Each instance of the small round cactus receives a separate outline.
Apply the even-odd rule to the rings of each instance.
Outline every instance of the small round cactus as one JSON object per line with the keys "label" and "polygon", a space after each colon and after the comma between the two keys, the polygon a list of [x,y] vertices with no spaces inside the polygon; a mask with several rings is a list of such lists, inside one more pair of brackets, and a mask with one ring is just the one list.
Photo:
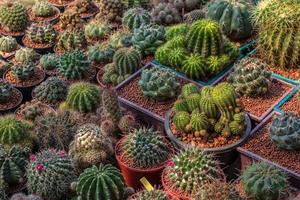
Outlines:
{"label": "small round cactus", "polygon": [[32,23],[29,27],[26,32],[26,36],[29,38],[31,42],[39,44],[52,44],[55,42],[56,38],[56,32],[53,26],[53,25],[48,22],[40,22],[38,23]]}
{"label": "small round cactus", "polygon": [[155,23],[163,25],[167,25],[179,23],[182,20],[179,12],[173,4],[169,3],[161,2],[152,9],[151,13],[152,19]]}
{"label": "small round cactus", "polygon": [[148,11],[138,7],[139,8],[133,8],[128,10],[124,13],[122,21],[124,25],[125,25],[131,30],[133,30],[142,26],[142,25],[146,25],[150,23],[151,21],[151,17]]}
{"label": "small round cactus", "polygon": [[180,36],[185,36],[187,33],[189,29],[189,26],[186,24],[182,23],[180,24],[174,25],[166,28],[166,38],[168,41],[175,37]]}
{"label": "small round cactus", "polygon": [[40,59],[39,63],[41,67],[45,70],[52,70],[56,69],[59,64],[60,61],[59,56],[55,55],[57,54],[50,53],[49,54],[43,55]]}
{"label": "small round cactus", "polygon": [[202,78],[206,77],[207,73],[206,74],[206,69],[207,65],[206,64],[205,59],[198,54],[192,54],[188,56],[187,56],[185,60],[183,61],[182,70],[188,77],[193,79],[198,80]]}
{"label": "small round cactus", "polygon": [[45,17],[43,18],[53,16],[55,14],[55,10],[54,9],[48,2],[49,1],[43,0],[41,1],[39,1],[34,4],[32,8],[32,14],[33,12],[34,16],[39,17]]}
{"label": "small round cactus", "polygon": [[128,31],[130,30],[125,29],[121,29],[115,32],[111,35],[110,35],[109,39],[109,43],[113,48],[118,49],[124,47],[130,47],[132,44],[132,33]]}
{"label": "small round cactus", "polygon": [[35,73],[35,65],[31,62],[27,62],[29,63],[21,64],[15,64],[11,69],[13,75],[15,79],[23,81],[26,80],[28,80],[34,77]]}
{"label": "small round cactus", "polygon": [[39,55],[33,50],[35,49],[27,48],[20,48],[22,49],[17,50],[15,56],[15,58],[16,62],[21,63],[35,62],[36,61],[39,59]]}
{"label": "small round cactus", "polygon": [[110,46],[109,44],[103,44],[105,43],[98,44],[98,43],[96,44],[88,47],[88,56],[90,60],[98,64],[105,64],[109,63],[113,61],[113,57],[115,52],[115,49]]}
{"label": "small round cactus", "polygon": [[105,21],[96,20],[88,23],[85,27],[85,34],[86,38],[93,40],[102,40],[106,38],[110,33],[112,28],[110,24]]}
{"label": "small round cactus", "polygon": [[72,9],[67,9],[66,11],[61,14],[60,19],[60,25],[61,29],[66,30],[70,30],[81,29],[82,25],[82,22],[79,14],[76,10]]}
{"label": "small round cactus", "polygon": [[12,95],[13,89],[13,87],[7,82],[6,82],[2,79],[0,79],[0,103],[5,103],[9,101]]}
{"label": "small round cactus", "polygon": [[59,38],[56,46],[59,50],[66,51],[72,51],[76,49],[80,49],[79,50],[86,47],[87,42],[85,37],[84,32],[79,29],[74,29],[76,30],[67,30],[62,33]]}
{"label": "small round cactus", "polygon": [[10,36],[3,36],[1,37],[0,38],[0,51],[2,52],[9,53],[17,50],[18,48],[18,44],[15,38],[14,38]]}

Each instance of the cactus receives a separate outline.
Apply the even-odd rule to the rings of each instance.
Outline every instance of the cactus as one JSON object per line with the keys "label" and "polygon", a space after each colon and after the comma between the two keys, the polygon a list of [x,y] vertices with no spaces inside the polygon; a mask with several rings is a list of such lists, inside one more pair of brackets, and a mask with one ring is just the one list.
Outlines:
{"label": "cactus", "polygon": [[75,11],[81,14],[84,13],[89,13],[92,9],[93,11],[94,5],[94,4],[92,0],[75,0],[75,2],[74,0],[70,6],[71,8],[77,10]]}
{"label": "cactus", "polygon": [[180,111],[176,112],[176,113],[173,118],[173,122],[176,128],[176,129],[186,132],[188,132],[188,130],[187,126],[189,125],[191,118],[190,119],[190,114],[187,112],[183,111]]}
{"label": "cactus", "polygon": [[270,127],[269,128],[270,137],[272,141],[277,147],[288,150],[295,150],[300,149],[300,144],[299,139],[300,135],[298,132],[298,127],[300,124],[300,118],[295,114],[291,112],[287,112],[275,117],[271,123]]}
{"label": "cactus", "polygon": [[110,22],[115,22],[117,23],[122,21],[122,18],[124,6],[121,0],[100,0],[99,3],[99,12],[96,16],[96,18],[103,19],[103,18],[108,20]]}
{"label": "cactus", "polygon": [[[211,94],[205,94],[204,90],[202,90],[201,93],[201,97],[199,101],[199,106],[200,110],[204,112],[207,116],[208,118],[213,119],[217,119],[219,115],[219,112],[217,107],[211,96]],[[208,85],[207,87],[209,87]]]}
{"label": "cactus", "polygon": [[90,60],[96,63],[102,64],[106,64],[112,62],[115,51],[110,45],[105,43],[100,43],[102,44],[97,43],[97,44],[88,47],[88,56]]}
{"label": "cactus", "polygon": [[12,4],[10,3],[6,5],[5,5],[0,8],[0,23],[3,29],[4,30],[8,32],[22,32],[25,30],[28,23],[28,18],[27,14],[26,9],[22,4],[16,3]]}
{"label": "cactus", "polygon": [[57,54],[50,53],[48,54],[46,54],[41,57],[39,63],[41,67],[45,70],[52,70],[56,69],[59,64],[59,56],[55,55]]}
{"label": "cactus", "polygon": [[96,165],[102,163],[108,163],[111,156],[113,156],[114,151],[112,141],[110,137],[104,132],[102,132],[99,126],[92,124],[85,124],[77,129],[74,140],[70,144],[69,154],[75,162],[76,168],[82,169]]}
{"label": "cactus", "polygon": [[55,9],[45,0],[41,0],[43,1],[39,1],[35,3],[32,7],[32,14],[33,12],[34,16],[39,17],[46,17],[44,18],[52,16],[55,14]]}
{"label": "cactus", "polygon": [[[5,186],[0,185],[0,200],[8,200],[8,196],[5,190]],[[14,198],[13,200],[15,200]]]}
{"label": "cactus", "polygon": [[34,77],[35,73],[35,67],[33,63],[29,62],[28,63],[22,64],[18,64],[14,65],[11,69],[13,75],[15,79],[22,81],[28,80]]}
{"label": "cactus", "polygon": [[153,68],[143,70],[141,76],[141,80],[139,81],[139,85],[141,88],[145,96],[152,98],[159,101],[163,101],[169,99],[175,98],[176,97],[178,93],[180,88],[180,84],[177,80],[175,73],[174,73],[167,69],[161,69],[158,67],[151,67]]}
{"label": "cactus", "polygon": [[43,109],[45,106],[46,105],[38,101],[33,100],[33,101],[26,103],[21,105],[19,109],[19,114],[26,120],[33,121],[39,116],[44,114]]}
{"label": "cactus", "polygon": [[[159,51],[155,54],[158,61],[166,64],[169,66],[176,68],[174,69],[179,69],[182,67],[183,63],[187,57],[188,55],[188,53],[184,48],[180,47],[176,47],[170,48],[172,47],[166,47],[170,49],[160,52],[165,55],[162,55],[162,58],[160,55],[159,57],[160,51]],[[165,47],[161,47],[159,49],[163,48]],[[176,39],[178,38],[173,38]],[[168,43],[171,41],[167,42]]]}
{"label": "cactus", "polygon": [[193,83],[189,83],[187,84],[186,84],[182,87],[181,94],[184,98],[188,98],[188,96],[192,94],[200,92],[199,91],[199,87],[198,87]]}
{"label": "cactus", "polygon": [[151,191],[145,190],[143,190],[130,197],[130,200],[155,200],[153,199],[158,200],[168,200],[167,195],[164,191],[156,189],[152,190],[149,190]]}
{"label": "cactus", "polygon": [[234,72],[227,78],[227,81],[232,84],[235,88],[235,90],[239,95],[254,97],[263,95],[267,93],[270,83],[271,71],[270,73],[267,69],[267,65],[260,60],[255,58],[246,58],[235,64],[234,68]]}
{"label": "cactus", "polygon": [[124,14],[122,20],[123,25],[127,26],[130,30],[135,30],[133,29],[139,28],[144,25],[150,24],[151,20],[151,17],[148,11],[143,9],[144,8],[134,8],[127,10]]}
{"label": "cactus", "polygon": [[70,86],[66,101],[67,106],[70,108],[84,113],[91,112],[98,107],[99,104],[101,99],[100,100],[101,91],[99,87],[95,85],[85,82],[77,82],[79,83],[75,83]]}
{"label": "cactus", "polygon": [[207,58],[207,65],[208,71],[210,75],[210,76],[214,76],[221,72],[224,68],[229,63],[230,59],[230,57],[228,55],[224,54],[220,56],[211,56]]}
{"label": "cactus", "polygon": [[16,62],[21,63],[35,62],[36,61],[39,59],[39,55],[33,50],[35,49],[27,48],[20,48],[22,49],[17,50],[15,56],[15,58]]}
{"label": "cactus", "polygon": [[210,124],[208,120],[207,119],[207,115],[206,117],[205,113],[202,113],[197,110],[194,110],[191,114],[191,118],[190,123],[193,131],[196,132],[200,132],[200,135],[205,136],[207,135],[207,131],[206,131],[209,127]]}
{"label": "cactus", "polygon": [[28,165],[27,172],[27,187],[29,192],[36,194],[40,196],[44,199],[53,200],[62,199],[68,192],[70,185],[75,177],[74,168],[71,160],[64,151],[58,151],[54,149],[50,149],[48,150],[44,150],[39,153],[30,157],[30,161]]}
{"label": "cactus", "polygon": [[167,25],[174,24],[178,23],[182,21],[180,14],[173,4],[169,3],[161,2],[152,9],[151,14],[153,22],[158,23],[156,24]]}
{"label": "cactus", "polygon": [[79,29],[83,26],[82,25],[81,19],[79,14],[76,10],[72,9],[68,9],[63,13],[61,14],[60,19],[60,26],[62,30],[74,30]]}
{"label": "cactus", "polygon": [[26,32],[27,37],[34,43],[41,44],[52,44],[55,42],[56,38],[56,32],[52,24],[51,24],[47,22],[40,22],[38,23],[32,23]]}
{"label": "cactus", "polygon": [[208,6],[207,17],[216,21],[220,24],[222,31],[229,37],[235,40],[245,39],[251,36],[253,29],[250,16],[252,11],[253,7],[248,1],[242,0],[235,1],[227,0],[222,0],[220,1],[212,1]]}
{"label": "cactus", "polygon": [[136,128],[137,124],[138,124],[136,119],[135,118],[132,114],[128,114],[123,116],[122,116],[118,123],[118,127],[123,134],[128,133],[131,131],[132,131],[132,129]]}
{"label": "cactus", "polygon": [[197,21],[191,25],[191,27],[186,36],[187,40],[187,48],[190,52],[197,53],[204,57],[207,57],[213,55],[219,55],[222,53],[224,44],[223,39],[222,33],[218,23],[214,21],[207,19],[203,19],[205,20],[201,20]]}
{"label": "cactus", "polygon": [[132,33],[131,33],[126,29],[121,29],[113,33],[109,38],[109,44],[112,48],[117,49],[124,47],[130,47],[132,44]]}
{"label": "cactus", "polygon": [[60,63],[58,67],[59,74],[69,80],[78,80],[83,79],[86,75],[87,71],[90,70],[91,67],[87,57],[82,51],[76,50],[75,51],[64,53],[60,58]]}
{"label": "cactus", "polygon": [[[110,63],[104,66],[104,73],[102,77],[102,81],[105,83],[109,84],[110,83],[114,85],[116,85],[121,81],[126,80],[124,79],[130,76],[128,75],[125,76],[127,77],[121,76],[119,76],[116,70],[115,64],[114,63]],[[120,79],[120,80],[117,79],[121,78]]]}
{"label": "cactus", "polygon": [[185,14],[184,14],[183,18],[184,22],[189,23],[187,24],[191,24],[197,21],[205,18],[206,13],[204,9],[196,9],[192,11]]}
{"label": "cactus", "polygon": [[6,82],[2,79],[0,79],[0,103],[5,103],[9,101],[13,93],[13,87],[7,82]]}
{"label": "cactus", "polygon": [[182,10],[186,12],[189,11],[191,11],[197,9],[202,8],[202,6],[209,0],[169,0],[169,2],[173,4],[176,8],[177,9],[180,11]]}
{"label": "cactus", "polygon": [[185,36],[181,35],[177,35],[179,36],[175,36],[171,39],[166,42],[163,46],[164,46],[171,49],[176,48],[184,48],[186,52],[185,46],[186,44],[186,40]]}
{"label": "cactus", "polygon": [[139,29],[135,29],[133,34],[132,41],[133,47],[140,51],[145,56],[154,54],[157,48],[163,44],[165,39],[165,30],[163,26],[159,26],[150,24],[149,25],[145,25],[140,27]]}
{"label": "cactus", "polygon": [[115,91],[107,90],[107,89],[102,91],[102,103],[103,111],[107,117],[113,121],[114,123],[118,123],[122,117],[121,108],[118,101],[118,96]]}
{"label": "cactus", "polygon": [[186,59],[181,62],[183,62],[182,69],[181,69],[185,74],[188,77],[197,80],[201,79],[206,77],[206,66],[205,59],[198,54],[190,54],[190,55],[186,57]]}
{"label": "cactus", "polygon": [[112,28],[110,24],[109,23],[105,21],[94,20],[90,22],[85,26],[85,34],[86,38],[93,40],[102,40],[106,38],[110,33]]}
{"label": "cactus", "polygon": [[86,47],[87,42],[83,31],[75,29],[76,30],[67,30],[61,34],[58,40],[57,44],[57,48],[62,50],[69,51],[76,49],[81,49]]}
{"label": "cactus", "polygon": [[150,3],[149,0],[122,0],[123,3],[126,10],[131,9],[129,8],[140,7],[146,9],[147,9]]}
{"label": "cactus", "polygon": [[257,163],[252,165],[245,169],[242,175],[241,181],[244,189],[247,195],[252,197],[258,200],[274,200],[279,199],[285,192],[288,187],[287,178],[286,174],[276,167],[266,163]]}
{"label": "cactus", "polygon": [[18,44],[15,38],[14,38],[10,36],[3,36],[1,37],[0,38],[0,51],[2,52],[9,53],[17,50],[18,48]]}
{"label": "cactus", "polygon": [[112,199],[119,200],[123,199],[124,189],[125,185],[124,180],[120,171],[115,167],[109,164],[105,165],[100,164],[98,167],[94,166],[85,170],[79,177],[76,189],[77,192],[80,196],[82,200],[108,200]]}
{"label": "cactus", "polygon": [[26,195],[23,193],[17,193],[13,195],[10,200],[43,200],[40,196],[32,194],[28,195]]}
{"label": "cactus", "polygon": [[54,77],[50,77],[45,81],[43,82],[34,89],[33,92],[36,98],[41,101],[44,102],[51,104],[55,104],[54,105],[62,101],[66,98],[68,90],[68,87],[65,81],[58,79],[60,78]]}
{"label": "cactus", "polygon": [[170,40],[175,37],[180,36],[185,36],[187,33],[189,29],[189,26],[186,24],[182,23],[180,24],[174,25],[166,28],[166,39],[169,40]]}

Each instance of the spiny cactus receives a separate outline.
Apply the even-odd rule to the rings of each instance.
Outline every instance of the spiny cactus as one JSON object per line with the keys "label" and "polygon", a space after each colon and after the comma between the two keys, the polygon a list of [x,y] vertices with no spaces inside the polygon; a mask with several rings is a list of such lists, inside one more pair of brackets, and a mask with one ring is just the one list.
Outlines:
{"label": "spiny cactus", "polygon": [[87,57],[82,51],[76,50],[75,51],[64,53],[60,58],[60,63],[58,67],[59,74],[69,80],[79,80],[84,78],[87,72],[91,67]]}
{"label": "spiny cactus", "polygon": [[184,22],[189,23],[187,24],[191,24],[199,20],[204,19],[206,15],[206,11],[203,9],[196,9],[192,11],[185,14],[184,14],[183,18]]}
{"label": "spiny cactus", "polygon": [[152,19],[155,23],[163,25],[167,25],[174,24],[178,23],[182,21],[182,19],[179,12],[173,4],[169,3],[161,2],[152,9],[151,13]]}
{"label": "spiny cactus", "polygon": [[107,19],[110,22],[114,22],[118,23],[122,21],[122,18],[124,6],[121,0],[100,0],[99,3],[99,12],[96,17],[97,18]]}
{"label": "spiny cactus", "polygon": [[227,54],[223,54],[219,56],[211,56],[207,58],[207,66],[209,74],[212,77],[216,75],[222,71],[230,61],[232,59]]}
{"label": "spiny cactus", "polygon": [[153,199],[162,200],[167,200],[168,198],[167,199],[167,195],[164,191],[156,189],[155,189],[153,190],[149,190],[151,191],[145,190],[143,190],[135,194],[128,199],[133,200],[155,200]]}
{"label": "spiny cactus", "polygon": [[13,75],[15,79],[23,81],[26,80],[28,80],[34,77],[35,73],[35,67],[33,63],[31,62],[27,62],[29,63],[21,64],[16,64],[11,68],[12,72]]}
{"label": "spiny cactus", "polygon": [[246,168],[243,172],[241,180],[244,189],[247,195],[252,197],[258,200],[275,200],[280,198],[285,192],[288,186],[286,174],[282,171],[274,166],[266,163],[256,163]]}
{"label": "spiny cactus", "polygon": [[182,61],[183,65],[182,66],[182,70],[186,75],[188,77],[197,80],[201,79],[206,77],[206,70],[207,72],[206,66],[207,68],[206,63],[204,58],[198,54],[190,54],[190,55],[186,57],[186,59]]}
{"label": "spiny cactus", "polygon": [[241,95],[253,97],[258,96],[260,96],[267,93],[269,88],[270,82],[271,72],[267,70],[267,65],[260,60],[255,58],[246,58],[235,64],[234,68],[234,72],[227,78],[227,81],[232,84],[235,88],[236,92]]}
{"label": "spiny cactus", "polygon": [[130,30],[124,29],[120,29],[112,34],[109,38],[109,44],[112,48],[117,49],[124,47],[130,47],[132,44],[132,33],[128,31]]}
{"label": "spiny cactus", "polygon": [[23,63],[34,62],[38,60],[39,59],[39,55],[36,53],[34,49],[28,48],[24,47],[26,48],[22,48],[16,51],[15,58],[15,60],[19,63]]}
{"label": "spiny cactus", "polygon": [[[47,111],[43,110],[44,109],[46,105],[42,103],[41,102],[36,100],[33,100],[31,101],[21,105],[18,111],[18,114],[23,117],[26,121],[27,120],[34,122],[37,117],[41,115],[46,114]],[[49,111],[49,108],[48,109]]]}
{"label": "spiny cactus", "polygon": [[106,21],[94,20],[90,22],[85,26],[85,34],[86,38],[93,40],[102,40],[106,38],[110,33],[112,28],[110,24]]}
{"label": "spiny cactus", "polygon": [[127,114],[123,116],[122,116],[118,123],[118,127],[123,134],[127,134],[128,133],[132,130],[137,127],[138,124],[136,118],[131,114]]}
{"label": "spiny cactus", "polygon": [[97,44],[88,47],[88,56],[90,60],[96,63],[102,64],[106,64],[111,62],[113,61],[113,57],[115,53],[115,49],[111,47],[112,46],[106,43],[100,43],[102,44],[97,43]]}
{"label": "spiny cactus", "polygon": [[64,151],[58,151],[54,149],[50,149],[48,150],[44,150],[39,153],[35,155],[30,156],[30,161],[27,168],[27,187],[29,192],[36,194],[40,196],[44,199],[54,200],[61,199],[67,195],[70,185],[74,180],[75,177],[74,168],[71,160]]}
{"label": "spiny cactus", "polygon": [[180,11],[184,10],[185,12],[190,11],[197,9],[202,8],[202,6],[209,0],[169,0],[169,2],[173,4],[176,8],[177,9]]}
{"label": "spiny cactus", "polygon": [[223,32],[229,37],[236,40],[247,38],[251,36],[253,30],[250,15],[252,10],[254,6],[250,5],[252,4],[247,1],[243,0],[234,1],[226,0],[216,1],[211,1],[208,7],[207,17],[219,22],[220,25]]}
{"label": "spiny cactus", "polygon": [[176,128],[176,129],[186,132],[188,132],[190,128],[186,127],[190,124],[190,114],[188,112],[184,111],[177,111],[173,118],[173,122]]}
{"label": "spiny cactus", "polygon": [[[115,167],[109,164],[107,165],[100,164],[99,166],[94,166],[85,170],[79,177],[76,189],[78,193],[82,200],[108,200],[112,199],[121,200],[123,197],[125,184],[124,179],[120,171]],[[98,191],[102,191],[101,193]]]}
{"label": "spiny cactus", "polygon": [[187,84],[186,84],[182,87],[181,94],[184,98],[188,98],[188,96],[192,94],[200,92],[199,91],[199,87],[197,86],[193,83],[189,83]]}
{"label": "spiny cactus", "polygon": [[143,9],[144,8],[134,8],[127,10],[124,14],[122,20],[123,25],[127,26],[130,30],[133,30],[137,28],[140,28],[141,26],[149,24],[151,21],[151,17],[148,11]]}
{"label": "spiny cactus", "polygon": [[8,32],[22,32],[25,30],[28,23],[28,18],[27,14],[26,9],[23,5],[18,3],[14,3],[14,4],[9,3],[6,5],[1,6],[0,11],[0,23],[3,29],[4,30]]}
{"label": "spiny cactus", "polygon": [[56,36],[56,32],[52,24],[51,24],[47,22],[40,22],[38,23],[32,23],[26,32],[27,37],[34,43],[43,44],[52,44],[55,42]]}
{"label": "spiny cactus", "polygon": [[82,14],[83,13],[89,13],[94,7],[95,6],[92,0],[77,0],[73,1],[70,5],[70,8],[75,9],[78,13]]}
{"label": "spiny cactus", "polygon": [[186,40],[185,36],[181,35],[177,35],[179,36],[175,36],[171,39],[166,42],[163,46],[164,46],[170,49],[170,50],[174,48],[184,48],[186,52],[185,46],[186,44]]}
{"label": "spiny cactus", "polygon": [[50,54],[46,54],[41,57],[39,63],[41,67],[45,70],[52,70],[56,69],[59,64],[60,61],[59,56],[53,53],[48,53]]}
{"label": "spiny cactus", "polygon": [[150,2],[148,1],[150,0],[122,0],[122,1],[124,5],[125,9],[128,9],[136,7],[140,7],[146,9],[148,8]]}
{"label": "spiny cactus", "polygon": [[40,196],[32,194],[28,195],[26,195],[23,193],[17,193],[13,195],[10,200],[43,200]]}
{"label": "spiny cactus", "polygon": [[33,12],[34,16],[39,17],[49,17],[54,15],[55,13],[55,9],[47,2],[49,1],[43,0],[41,1],[39,1],[35,3],[32,7],[32,14]]}
{"label": "spiny cactus", "polygon": [[[161,63],[171,67],[174,67],[175,69],[179,69],[182,67],[183,63],[188,55],[188,53],[184,48],[180,47],[173,47],[165,46],[166,45],[159,47],[155,54],[155,58]],[[178,42],[177,38],[173,38],[176,39]],[[171,41],[167,42],[168,43]]]}
{"label": "spiny cactus", "polygon": [[6,82],[2,79],[0,79],[0,103],[5,103],[9,101],[12,95],[13,89],[13,87],[7,82]]}
{"label": "spiny cactus", "polygon": [[59,38],[57,44],[57,48],[63,50],[67,51],[71,51],[75,49],[81,49],[86,47],[87,42],[83,31],[76,29],[74,30],[67,30],[62,33]]}
{"label": "spiny cactus", "polygon": [[0,51],[2,52],[9,53],[14,51],[18,49],[18,44],[15,38],[14,38],[10,36],[3,36],[1,37],[0,38]]}
{"label": "spiny cactus", "polygon": [[70,86],[66,101],[67,106],[70,108],[84,113],[91,112],[96,108],[98,107],[101,100],[100,98],[101,92],[100,88],[98,86],[85,82],[77,82],[79,83],[75,83]]}
{"label": "spiny cactus", "polygon": [[269,128],[270,137],[274,144],[280,148],[288,150],[296,150],[300,148],[300,144],[299,139],[300,136],[298,126],[300,126],[300,118],[295,114],[291,112],[286,112],[276,117],[275,117],[271,123],[270,127]]}
{"label": "spiny cactus", "polygon": [[67,84],[62,80],[56,77],[50,77],[45,81],[43,82],[34,89],[33,91],[35,98],[36,98],[41,101],[44,102],[51,104],[56,104],[62,101],[66,98],[68,90]]}
{"label": "spiny cactus", "polygon": [[115,91],[105,89],[102,93],[102,105],[104,114],[115,123],[118,123],[120,120],[122,116],[121,109],[118,100],[118,96]]}
{"label": "spiny cactus", "polygon": [[145,96],[152,98],[159,101],[162,101],[176,97],[178,93],[180,88],[180,84],[177,80],[176,74],[167,69],[162,69],[158,67],[152,67],[149,69],[144,69],[142,72],[141,76],[141,80],[139,81],[139,85],[141,88]]}
{"label": "spiny cactus", "polygon": [[189,26],[187,24],[183,23],[175,25],[174,25],[166,28],[166,39],[169,40],[175,37],[180,36],[185,36],[187,33],[189,29]]}
{"label": "spiny cactus", "polygon": [[72,9],[68,9],[63,13],[61,14],[60,19],[60,26],[62,30],[74,30],[79,29],[83,26],[82,25],[81,19],[79,14],[76,10]]}
{"label": "spiny cactus", "polygon": [[190,123],[191,127],[195,133],[195,135],[197,135],[199,134],[204,137],[208,135],[208,133],[207,131],[210,125],[209,121],[208,121],[207,117],[203,111],[202,113],[197,110],[194,110],[191,114],[191,118]]}
{"label": "spiny cactus", "polygon": [[129,77],[130,75],[123,76],[119,76],[118,71],[117,73],[115,65],[114,63],[110,63],[104,66],[104,73],[102,77],[102,81],[107,84],[111,84],[116,85],[120,83]]}

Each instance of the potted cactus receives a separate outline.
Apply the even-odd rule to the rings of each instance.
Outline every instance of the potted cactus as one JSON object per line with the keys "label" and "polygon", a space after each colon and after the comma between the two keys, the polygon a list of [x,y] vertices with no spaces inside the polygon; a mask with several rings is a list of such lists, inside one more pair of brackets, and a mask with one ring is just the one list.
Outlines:
{"label": "potted cactus", "polygon": [[112,33],[108,39],[109,44],[115,49],[118,49],[124,47],[128,47],[132,46],[132,34],[127,28],[117,29],[114,33]]}
{"label": "potted cactus", "polygon": [[16,39],[10,36],[3,36],[1,37],[0,38],[0,56],[2,56],[2,58],[7,59],[13,56],[14,56],[15,53],[20,47],[17,42]]}
{"label": "potted cactus", "polygon": [[57,55],[53,53],[47,53],[49,54],[42,55],[39,61],[39,67],[41,67],[45,72],[47,76],[54,76],[58,74],[58,70],[57,69],[60,61],[60,57]]}
{"label": "potted cactus", "polygon": [[13,87],[10,83],[6,82],[2,79],[0,79],[0,113],[5,113],[10,111],[14,111],[21,103],[23,99],[22,93],[17,89]]}
{"label": "potted cactus", "polygon": [[140,189],[142,186],[140,179],[144,177],[153,185],[158,185],[160,182],[160,176],[168,161],[174,153],[173,147],[160,132],[156,131],[152,128],[147,128],[143,127],[134,130],[124,137],[117,143],[115,151],[116,158],[127,185],[136,189]]}
{"label": "potted cactus", "polygon": [[95,17],[97,19],[107,19],[110,23],[117,24],[121,24],[122,20],[122,16],[124,11],[124,5],[121,0],[98,0],[99,12]]}
{"label": "potted cactus", "polygon": [[178,23],[182,21],[182,17],[181,14],[176,8],[174,4],[165,2],[160,2],[159,4],[152,8],[151,15],[153,22],[157,24],[164,25],[169,25]]}
{"label": "potted cactus", "polygon": [[150,24],[151,20],[151,17],[148,11],[142,8],[138,7],[136,8],[132,8],[126,11],[123,16],[122,21],[123,25],[130,29],[132,31],[135,29],[139,28],[144,25]]}
{"label": "potted cactus", "polygon": [[85,51],[87,46],[87,42],[83,31],[79,30],[66,30],[59,36],[58,41],[54,49],[56,54],[62,54],[68,51],[73,51],[79,49],[77,50]]}
{"label": "potted cactus", "polygon": [[113,62],[113,57],[115,53],[115,49],[108,43],[95,43],[97,44],[88,47],[88,49],[87,54],[89,59],[92,63],[92,65],[98,70],[102,70],[103,72],[103,67],[107,64]]}
{"label": "potted cactus", "polygon": [[96,42],[101,42],[106,39],[108,38],[109,34],[111,34],[112,30],[112,26],[106,21],[100,20],[91,20],[90,22],[86,24],[84,28],[85,36],[86,38],[89,43],[93,44]]}
{"label": "potted cactus", "polygon": [[146,200],[155,199],[164,200],[168,200],[167,194],[163,191],[158,189],[153,189],[155,190],[149,190],[151,191],[145,190],[140,191],[133,195],[129,197],[129,200]]}
{"label": "potted cactus", "polygon": [[69,4],[75,0],[48,0],[49,3],[54,6],[58,8],[62,11],[64,11],[64,10],[68,5]]}
{"label": "potted cactus", "polygon": [[12,62],[15,64],[25,64],[29,62],[31,62],[37,64],[40,58],[40,56],[34,49],[25,47],[26,48],[21,48],[16,51],[14,58],[12,58]]}
{"label": "potted cactus", "polygon": [[66,30],[82,29],[83,27],[83,22],[80,17],[78,13],[73,9],[69,9],[67,10],[61,14],[60,18],[59,23],[55,24],[54,26],[56,30],[60,33]]}
{"label": "potted cactus", "polygon": [[95,15],[99,10],[97,6],[94,2],[93,0],[75,0],[69,4],[67,9],[71,8],[76,10],[79,14],[82,19],[89,19]]}
{"label": "potted cactus", "polygon": [[2,78],[4,74],[7,70],[11,68],[12,64],[11,62],[6,62],[8,61],[2,60],[0,57],[0,78]]}
{"label": "potted cactus", "polygon": [[48,3],[48,1],[44,0],[43,0],[35,3],[32,7],[33,8],[29,8],[27,12],[29,17],[29,20],[33,22],[46,22],[55,23],[58,21],[60,14],[60,10],[56,7]]}

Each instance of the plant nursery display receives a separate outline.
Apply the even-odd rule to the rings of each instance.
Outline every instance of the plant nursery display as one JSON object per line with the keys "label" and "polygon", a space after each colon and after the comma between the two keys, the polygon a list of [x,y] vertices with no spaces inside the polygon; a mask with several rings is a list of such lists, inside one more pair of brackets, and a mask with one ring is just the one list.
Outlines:
{"label": "plant nursery display", "polygon": [[56,7],[52,5],[47,1],[45,0],[41,0],[43,1],[38,1],[31,7],[33,8],[28,9],[28,16],[30,21],[39,22],[41,21],[54,22],[58,20],[60,13],[59,9]]}

